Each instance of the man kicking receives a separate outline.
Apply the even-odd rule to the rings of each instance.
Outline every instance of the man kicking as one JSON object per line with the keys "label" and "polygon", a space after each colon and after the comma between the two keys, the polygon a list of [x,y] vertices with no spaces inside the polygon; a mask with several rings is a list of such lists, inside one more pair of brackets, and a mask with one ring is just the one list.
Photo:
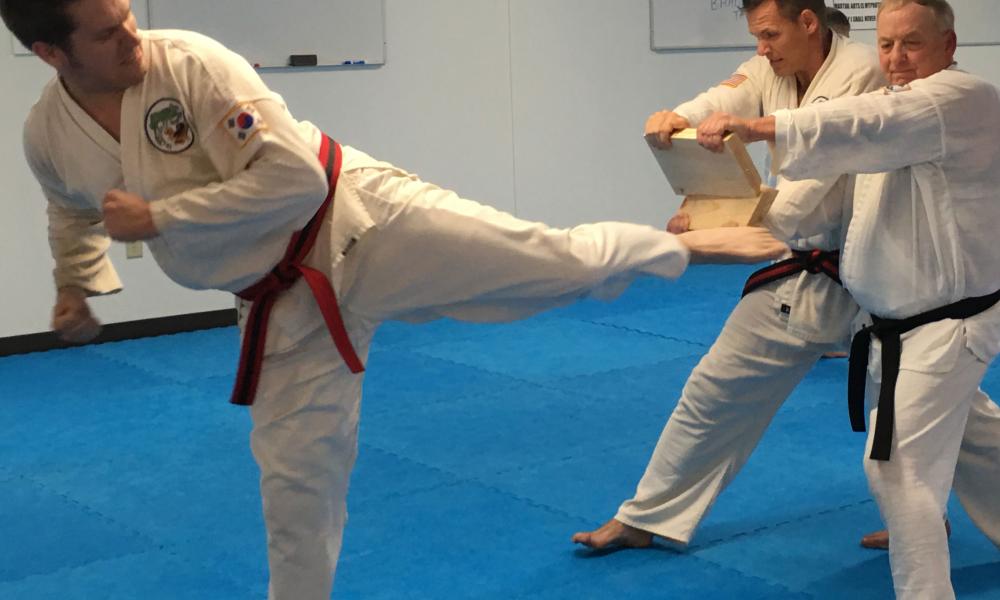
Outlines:
{"label": "man kicking", "polygon": [[47,198],[57,296],[52,325],[66,340],[87,341],[98,332],[86,298],[117,291],[121,285],[107,255],[109,240],[145,240],[162,271],[182,286],[230,291],[239,296],[243,345],[232,402],[252,406],[252,450],[260,468],[270,570],[269,597],[290,600],[329,599],[341,541],[349,476],[356,456],[359,407],[365,358],[375,328],[386,319],[424,320],[446,316],[477,321],[514,320],[589,294],[614,295],[637,275],[677,278],[691,261],[758,261],[780,255],[787,248],[760,228],[739,228],[674,235],[647,226],[607,222],[561,230],[526,221],[467,200],[327,137],[310,123],[297,121],[245,60],[208,38],[185,31],[138,31],[128,0],[0,0],[0,15],[19,40],[57,72],[26,120],[26,157]]}

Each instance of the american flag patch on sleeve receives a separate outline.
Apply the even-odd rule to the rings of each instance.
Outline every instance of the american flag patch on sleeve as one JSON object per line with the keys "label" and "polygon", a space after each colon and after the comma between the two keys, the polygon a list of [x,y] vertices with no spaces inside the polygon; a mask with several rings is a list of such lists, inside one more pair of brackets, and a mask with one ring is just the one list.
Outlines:
{"label": "american flag patch on sleeve", "polygon": [[736,88],[748,79],[745,75],[738,73],[734,73],[729,79],[723,81],[718,85]]}
{"label": "american flag patch on sleeve", "polygon": [[242,148],[256,135],[268,128],[252,103],[244,103],[234,106],[220,124]]}

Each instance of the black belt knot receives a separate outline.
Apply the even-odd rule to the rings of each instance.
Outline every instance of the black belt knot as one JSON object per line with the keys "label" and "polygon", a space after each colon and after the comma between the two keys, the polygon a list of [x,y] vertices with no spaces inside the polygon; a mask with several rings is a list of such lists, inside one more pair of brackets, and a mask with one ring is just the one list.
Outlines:
{"label": "black belt knot", "polygon": [[750,275],[743,289],[742,297],[764,285],[805,271],[811,274],[825,274],[837,283],[841,283],[839,276],[839,250],[824,251],[819,249],[811,250],[792,250],[793,257],[772,264],[756,271]]}
{"label": "black belt knot", "polygon": [[890,459],[894,422],[895,389],[900,365],[901,335],[926,324],[947,319],[966,319],[985,311],[1000,301],[1000,290],[989,295],[966,299],[904,319],[888,319],[872,316],[873,324],[865,327],[856,333],[851,343],[848,380],[848,407],[852,431],[865,432],[864,410],[866,377],[872,336],[878,337],[882,344],[882,381],[878,401],[878,412],[874,428],[871,459],[885,461]]}
{"label": "black belt knot", "polygon": [[807,254],[804,258],[804,265],[806,271],[812,274],[817,274],[823,272],[822,265],[822,260],[824,260],[824,252],[818,249],[814,249]]}

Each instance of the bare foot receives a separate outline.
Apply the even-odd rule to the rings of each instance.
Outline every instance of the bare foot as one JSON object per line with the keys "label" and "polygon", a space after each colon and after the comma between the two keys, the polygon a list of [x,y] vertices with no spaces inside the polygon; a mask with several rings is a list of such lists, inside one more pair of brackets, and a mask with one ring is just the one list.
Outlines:
{"label": "bare foot", "polygon": [[864,535],[861,540],[860,545],[865,548],[881,550],[888,550],[889,544],[889,535],[887,530],[882,530]]}
{"label": "bare foot", "polygon": [[845,358],[849,356],[848,352],[842,351],[831,351],[823,354],[822,357],[824,359],[828,359]]}
{"label": "bare foot", "polygon": [[573,542],[582,544],[594,549],[614,548],[618,547],[635,548],[643,548],[651,546],[653,534],[649,532],[627,525],[612,518],[598,529],[590,532],[578,532],[571,537]]}
{"label": "bare foot", "polygon": [[[882,530],[862,536],[861,546],[869,549],[888,550],[889,546],[889,534],[887,530]],[[944,522],[947,535],[950,537],[951,533],[950,521],[946,519]]]}

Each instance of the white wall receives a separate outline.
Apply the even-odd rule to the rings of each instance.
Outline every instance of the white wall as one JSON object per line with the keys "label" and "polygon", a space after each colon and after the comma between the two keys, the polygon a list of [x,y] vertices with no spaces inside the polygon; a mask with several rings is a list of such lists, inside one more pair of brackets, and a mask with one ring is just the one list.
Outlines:
{"label": "white wall", "polygon": [[[51,70],[34,56],[12,56],[12,40],[4,28],[0,46],[0,80],[4,85],[0,99],[0,131],[5,132],[0,142],[0,245],[0,279],[4,286],[0,303],[0,338],[47,331],[54,291],[50,275],[52,264],[47,243],[45,209],[41,193],[24,161],[21,143],[22,124],[27,113],[43,86],[52,76]],[[110,323],[233,307],[232,296],[219,292],[196,292],[179,287],[164,276],[148,255],[140,260],[125,260],[123,244],[114,244],[110,254],[127,288],[122,293],[95,300],[91,305],[103,322]],[[146,21],[145,2],[136,2],[135,12],[140,24]]]}
{"label": "white wall", "polygon": [[[297,118],[312,120],[336,138],[473,198],[526,217],[563,225],[602,219],[621,219],[660,225],[678,205],[640,137],[645,118],[652,111],[675,104],[729,75],[749,50],[650,52],[648,0],[386,0],[387,63],[381,67],[311,72],[269,72],[263,77],[285,97]],[[11,56],[4,45],[0,55],[0,76],[4,86],[0,101],[0,179],[6,192],[0,199],[0,279],[5,287],[0,306],[0,337],[46,331],[52,295],[43,202],[21,156],[20,129],[25,114],[51,73],[36,58]],[[231,307],[228,294],[186,291],[165,280],[149,257],[126,261],[119,245],[112,253],[127,288],[123,293],[92,303],[105,323]],[[1000,83],[1000,46],[960,48],[960,66]]]}
{"label": "white wall", "polygon": [[516,194],[519,216],[563,225],[596,220],[627,220],[662,225],[678,204],[642,137],[645,120],[654,111],[675,105],[728,76],[749,50],[655,53],[649,49],[649,2],[644,0],[610,2],[606,0],[511,0],[511,62],[514,109]]}

